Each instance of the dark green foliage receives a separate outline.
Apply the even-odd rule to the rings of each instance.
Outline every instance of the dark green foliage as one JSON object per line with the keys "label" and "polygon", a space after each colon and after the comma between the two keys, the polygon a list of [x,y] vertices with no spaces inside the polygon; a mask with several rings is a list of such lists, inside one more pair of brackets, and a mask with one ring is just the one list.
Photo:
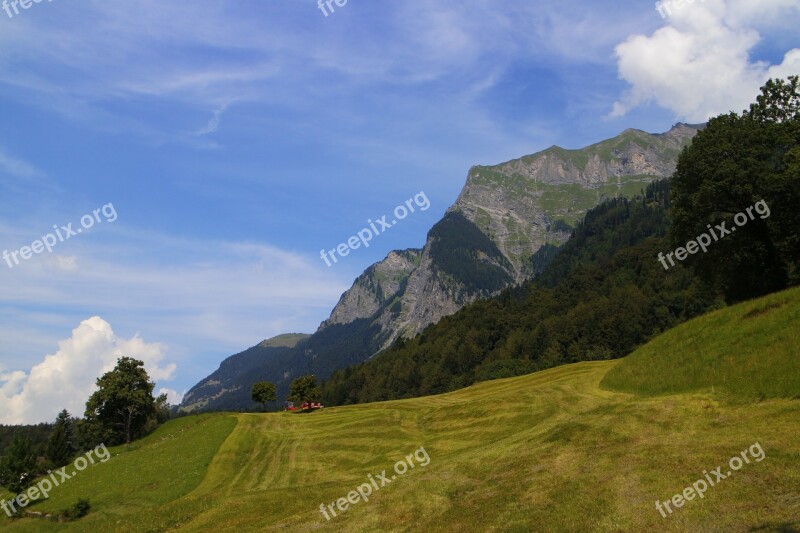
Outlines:
{"label": "dark green foliage", "polygon": [[106,432],[100,424],[94,419],[89,420],[82,418],[76,421],[75,425],[79,443],[79,451],[86,451],[100,444],[108,442]]}
{"label": "dark green foliage", "polygon": [[128,444],[145,433],[147,429],[152,429],[159,414],[158,403],[164,404],[167,397],[161,397],[158,402],[152,395],[154,383],[150,382],[143,362],[127,357],[123,357],[118,360],[116,368],[97,379],[98,389],[87,402],[85,416],[89,424],[93,425],[101,442],[111,445],[124,443]]}
{"label": "dark green foliage", "polygon": [[450,212],[445,215],[443,219],[432,228],[428,235],[431,240],[430,255],[434,262],[443,272],[452,276],[463,284],[468,291],[489,295],[509,285],[513,280],[509,273],[513,268],[493,241],[488,238],[480,229],[458,212]]}
{"label": "dark green foliage", "polygon": [[266,410],[268,402],[272,402],[277,400],[276,387],[273,383],[264,381],[253,384],[251,395],[253,401],[262,404]]}
{"label": "dark green foliage", "polygon": [[538,279],[540,283],[552,288],[572,271],[599,263],[609,261],[616,252],[627,246],[632,246],[650,237],[659,237],[667,234],[669,225],[668,211],[669,207],[669,181],[661,180],[648,185],[645,196],[631,202],[619,199],[606,202],[589,211],[567,243],[563,245],[556,256]]}
{"label": "dark green foliage", "polygon": [[534,275],[539,274],[545,270],[557,256],[559,251],[560,247],[548,243],[546,243],[530,257],[525,271],[530,275]]}
{"label": "dark green foliage", "polygon": [[532,361],[525,359],[503,359],[489,362],[481,365],[479,370],[476,371],[475,381],[486,381],[529,374],[534,372],[538,369]]}
{"label": "dark green foliage", "polygon": [[363,364],[336,373],[323,385],[323,399],[332,405],[411,397],[444,392],[467,386],[479,380],[517,375],[577,361],[621,357],[656,335],[711,308],[717,301],[716,294],[706,290],[689,270],[678,267],[666,275],[655,257],[668,243],[665,236],[668,230],[668,184],[664,181],[649,186],[645,198],[611,200],[590,211],[550,266],[539,278],[516,289],[504,291],[499,297],[475,303],[429,327],[416,338],[397,343],[379,356]]}
{"label": "dark green foliage", "polygon": [[559,219],[554,222],[548,229],[551,231],[560,232],[565,232],[569,233],[573,231],[574,228],[563,220]]}
{"label": "dark green foliage", "polygon": [[63,410],[58,416],[47,443],[45,456],[52,466],[57,468],[68,464],[78,451],[78,441],[75,429],[75,423],[68,411]]}
{"label": "dark green foliage", "polygon": [[60,513],[60,518],[61,518],[67,521],[74,521],[84,517],[90,512],[91,508],[89,500],[85,499],[79,499],[75,504]]}
{"label": "dark green foliage", "polygon": [[733,113],[714,118],[683,153],[672,181],[673,213],[670,249],[680,246],[708,231],[707,227],[727,220],[728,228],[734,226],[732,218],[763,199],[769,205],[769,218],[758,215],[731,234],[712,244],[706,253],[693,254],[686,260],[705,281],[723,292],[730,303],[766,294],[800,282],[800,143],[800,90],[797,76],[786,81],[768,81],[757,102],[740,115]]}
{"label": "dark green foliage", "polygon": [[160,394],[155,400],[155,407],[156,413],[154,422],[156,426],[164,423],[171,419],[173,406],[168,403],[168,399],[166,394]]}
{"label": "dark green foliage", "polygon": [[0,425],[0,457],[4,454],[6,449],[17,436],[24,437],[31,441],[34,453],[38,456],[44,455],[46,444],[53,427],[53,424],[44,424],[14,426]]}
{"label": "dark green foliage", "polygon": [[0,484],[13,493],[19,493],[28,488],[37,475],[37,457],[33,450],[32,443],[27,437],[17,435],[12,442],[6,449],[0,461]]}

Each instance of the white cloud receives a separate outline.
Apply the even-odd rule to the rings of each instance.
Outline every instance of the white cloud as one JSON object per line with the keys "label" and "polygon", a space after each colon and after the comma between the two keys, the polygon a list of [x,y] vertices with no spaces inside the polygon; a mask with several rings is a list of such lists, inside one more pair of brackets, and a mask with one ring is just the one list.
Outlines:
{"label": "white cloud", "polygon": [[187,391],[180,392],[179,394],[176,390],[162,387],[158,391],[156,395],[159,396],[162,394],[167,394],[167,400],[170,405],[180,405]]}
{"label": "white cloud", "polygon": [[781,64],[771,66],[763,61],[753,61],[750,56],[762,39],[759,29],[762,25],[774,24],[779,20],[800,22],[800,0],[774,0],[770,2],[747,0],[707,0],[702,2],[686,3],[680,8],[672,8],[666,25],[649,36],[635,34],[616,47],[619,76],[631,85],[630,89],[613,107],[612,116],[622,116],[634,107],[653,102],[674,112],[679,119],[696,122],[704,121],[713,116],[731,111],[741,112],[752,102],[763,84],[768,78],[800,73],[800,49],[787,51]]}
{"label": "white cloud", "polygon": [[114,368],[118,357],[127,356],[142,360],[151,380],[170,380],[176,369],[176,364],[162,364],[165,347],[158,343],[146,343],[137,334],[128,340],[117,336],[109,323],[96,316],[83,321],[73,330],[70,338],[59,342],[59,350],[54,354],[48,355],[28,371],[0,372],[0,424],[28,424],[52,421],[60,410],[66,409],[75,415],[82,416],[85,408],[85,403],[96,388],[96,379]]}

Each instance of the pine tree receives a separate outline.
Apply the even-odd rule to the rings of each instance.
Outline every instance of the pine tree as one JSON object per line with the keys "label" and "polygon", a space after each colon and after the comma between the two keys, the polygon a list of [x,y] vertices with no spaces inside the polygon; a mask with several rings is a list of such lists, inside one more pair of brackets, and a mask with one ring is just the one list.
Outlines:
{"label": "pine tree", "polygon": [[67,410],[63,410],[58,416],[53,429],[48,440],[46,451],[46,458],[56,467],[64,466],[73,458],[77,451],[74,424],[70,414]]}
{"label": "pine tree", "polygon": [[26,437],[16,436],[12,442],[5,451],[4,455],[0,460],[0,484],[12,492],[17,493],[24,491],[35,477],[36,473],[36,458],[31,440]]}

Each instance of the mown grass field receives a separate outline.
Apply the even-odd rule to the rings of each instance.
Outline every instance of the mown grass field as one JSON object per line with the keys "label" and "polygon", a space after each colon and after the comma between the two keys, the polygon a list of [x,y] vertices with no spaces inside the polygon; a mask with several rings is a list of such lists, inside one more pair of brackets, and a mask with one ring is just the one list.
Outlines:
{"label": "mown grass field", "polygon": [[[54,491],[50,500],[32,508],[38,511],[60,510],[81,497],[91,500],[93,513],[77,522],[62,525],[34,519],[0,520],[0,529],[11,531],[318,531],[610,531],[800,531],[800,401],[793,399],[794,385],[770,378],[776,364],[782,374],[796,369],[797,345],[791,333],[771,351],[769,339],[782,339],[786,330],[768,327],[792,327],[800,292],[795,291],[727,309],[667,333],[676,336],[657,349],[630,357],[636,368],[651,368],[655,379],[636,382],[647,394],[619,392],[600,385],[606,375],[633,363],[627,361],[581,363],[522,377],[493,381],[441,396],[329,409],[309,414],[226,414],[184,418],[170,422],[129,450],[117,448],[111,461],[88,469]],[[655,508],[656,499],[663,502],[758,441],[767,458],[749,464],[664,519]],[[318,509],[355,489],[424,445],[431,464],[413,469],[328,522]],[[711,386],[726,365],[749,373],[753,386]],[[689,380],[684,375],[695,376],[688,347],[704,357],[699,366],[709,365],[708,378]],[[654,395],[651,383],[676,382],[681,393]],[[735,322],[746,316],[761,323],[752,330]],[[749,346],[742,339],[758,339],[763,332],[764,348]],[[663,356],[675,358],[675,365],[655,362]],[[635,389],[633,378],[625,377],[627,389]],[[788,295],[789,304],[771,305]],[[739,401],[730,401],[741,390]]]}
{"label": "mown grass field", "polygon": [[745,402],[770,398],[800,398],[800,288],[795,288],[705,315],[665,333],[627,357],[604,377],[602,385],[617,390],[646,395],[670,394],[706,390],[720,393],[733,402]]}

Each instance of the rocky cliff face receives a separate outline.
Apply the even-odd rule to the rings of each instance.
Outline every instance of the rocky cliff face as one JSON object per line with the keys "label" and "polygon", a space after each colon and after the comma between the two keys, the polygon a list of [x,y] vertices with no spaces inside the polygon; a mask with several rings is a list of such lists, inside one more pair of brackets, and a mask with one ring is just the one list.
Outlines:
{"label": "rocky cliff face", "polygon": [[[475,167],[470,170],[465,187],[447,215],[459,213],[492,242],[503,257],[493,257],[491,253],[479,253],[463,259],[499,269],[508,277],[507,285],[520,282],[531,275],[530,258],[546,243],[560,245],[568,239],[571,229],[587,211],[608,197],[637,194],[650,181],[671,175],[674,171],[679,153],[693,138],[700,127],[678,124],[665,134],[651,134],[638,130],[627,130],[617,137],[577,150],[567,150],[555,146],[538,153],[491,167]],[[454,270],[436,260],[434,252],[438,243],[451,237],[432,230],[423,249],[392,253],[383,261],[368,269],[342,297],[329,319],[320,328],[359,319],[374,319],[386,334],[385,347],[399,336],[411,336],[477,298],[492,295],[503,288],[491,283],[465,283]],[[467,231],[463,223],[453,231]]]}
{"label": "rocky cliff face", "polygon": [[346,324],[360,318],[368,318],[377,312],[403,290],[410,275],[420,264],[421,250],[392,251],[384,260],[373,265],[357,278],[350,290],[344,293],[328,319],[322,323],[321,328],[336,324]]}

